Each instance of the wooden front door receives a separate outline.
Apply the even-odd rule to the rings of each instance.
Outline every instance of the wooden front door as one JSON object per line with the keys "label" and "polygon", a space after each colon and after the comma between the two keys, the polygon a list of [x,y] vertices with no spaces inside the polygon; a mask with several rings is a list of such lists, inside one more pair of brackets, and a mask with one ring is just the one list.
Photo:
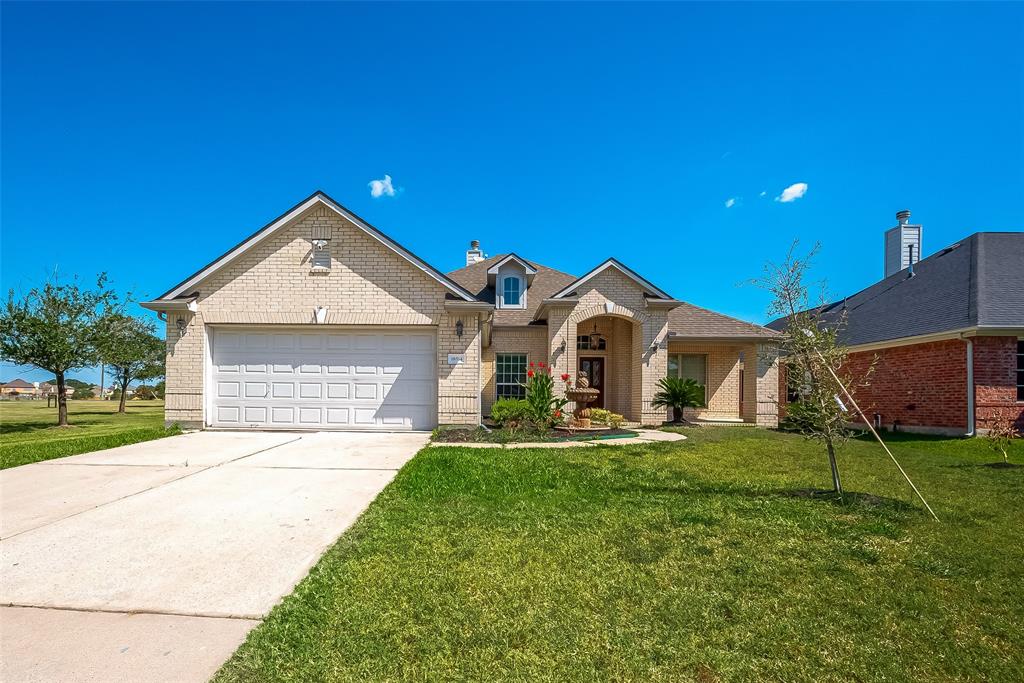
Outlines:
{"label": "wooden front door", "polygon": [[579,371],[586,372],[589,380],[590,387],[599,390],[599,394],[596,400],[589,406],[596,408],[605,408],[605,393],[604,389],[605,369],[605,359],[600,357],[580,357],[578,363],[579,367]]}

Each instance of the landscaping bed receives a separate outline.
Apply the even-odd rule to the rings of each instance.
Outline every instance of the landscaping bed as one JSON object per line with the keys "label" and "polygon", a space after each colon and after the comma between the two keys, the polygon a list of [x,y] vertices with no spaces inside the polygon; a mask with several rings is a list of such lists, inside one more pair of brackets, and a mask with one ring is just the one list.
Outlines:
{"label": "landscaping bed", "polygon": [[589,441],[634,437],[639,434],[635,431],[619,428],[611,428],[599,431],[568,430],[563,428],[556,428],[549,430],[514,430],[495,428],[478,427],[473,429],[448,428],[434,431],[431,441],[445,443],[518,443]]}

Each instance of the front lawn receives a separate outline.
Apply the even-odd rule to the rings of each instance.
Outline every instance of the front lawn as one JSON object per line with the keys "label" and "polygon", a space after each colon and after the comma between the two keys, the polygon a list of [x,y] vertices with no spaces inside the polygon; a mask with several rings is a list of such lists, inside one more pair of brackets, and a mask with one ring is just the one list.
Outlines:
{"label": "front lawn", "polygon": [[0,469],[154,439],[178,433],[177,429],[164,429],[164,401],[128,401],[127,414],[117,414],[117,401],[68,400],[69,428],[56,427],[56,408],[47,406],[44,400],[31,401],[0,401]]}
{"label": "front lawn", "polygon": [[[222,669],[215,681],[431,680],[898,681],[1024,681],[1024,470],[985,467],[997,457],[979,441],[899,436],[893,449],[943,521],[930,520],[879,447],[867,441],[853,441],[842,453],[847,490],[867,493],[844,506],[805,495],[807,489],[828,485],[828,466],[818,447],[793,435],[742,428],[688,429],[685,443],[569,449],[497,450],[429,447],[417,456]],[[1024,444],[1016,442],[1012,458],[1024,463]]]}

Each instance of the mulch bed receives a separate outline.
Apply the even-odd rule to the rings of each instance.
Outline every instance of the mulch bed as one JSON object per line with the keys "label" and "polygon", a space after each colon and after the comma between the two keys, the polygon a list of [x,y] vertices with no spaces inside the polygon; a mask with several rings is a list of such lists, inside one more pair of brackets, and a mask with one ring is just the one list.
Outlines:
{"label": "mulch bed", "polygon": [[512,440],[503,437],[499,430],[489,431],[479,428],[474,429],[446,429],[437,436],[437,441],[449,443],[498,443],[531,442],[588,441],[610,438],[624,438],[636,436],[637,432],[620,428],[600,431],[576,432],[558,428],[544,435],[525,433]]}

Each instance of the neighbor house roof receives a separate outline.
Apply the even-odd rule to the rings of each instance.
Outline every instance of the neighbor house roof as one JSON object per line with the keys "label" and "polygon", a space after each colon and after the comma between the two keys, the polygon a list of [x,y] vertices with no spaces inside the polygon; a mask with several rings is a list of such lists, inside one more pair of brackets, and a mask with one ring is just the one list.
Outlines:
{"label": "neighbor house roof", "polygon": [[17,378],[1,385],[3,388],[16,389],[31,389],[35,388],[33,384],[24,380],[20,378]]}
{"label": "neighbor house roof", "polygon": [[[902,270],[851,296],[823,307],[821,317],[824,322],[839,322],[845,310],[847,323],[840,333],[840,342],[852,346],[948,332],[989,329],[1024,328],[1024,232],[978,232],[914,264],[912,277],[909,269]],[[770,322],[768,326],[777,330],[786,329],[787,317]]]}
{"label": "neighbor house roof", "polygon": [[142,303],[145,308],[157,309],[160,302],[172,300],[190,294],[197,285],[216,271],[230,263],[247,251],[315,206],[320,205],[326,206],[348,220],[360,229],[443,285],[458,299],[469,301],[476,301],[472,295],[442,273],[321,191],[317,191],[284,213],[163,294],[156,301]]}
{"label": "neighbor house roof", "polygon": [[[777,337],[778,333],[771,330],[683,302],[672,300],[675,307],[668,314],[670,336],[706,339],[734,338],[752,339]],[[550,299],[571,285],[580,285],[584,279],[530,261],[537,271],[533,282],[528,291],[526,309],[495,309],[494,314],[494,325],[527,325],[534,321],[537,312],[545,299]],[[450,277],[482,300],[495,303],[495,290],[488,286],[487,272],[490,268],[506,259],[509,254],[500,254],[449,273]],[[641,281],[638,285],[646,289],[653,289],[671,300],[669,296],[638,276]]]}

